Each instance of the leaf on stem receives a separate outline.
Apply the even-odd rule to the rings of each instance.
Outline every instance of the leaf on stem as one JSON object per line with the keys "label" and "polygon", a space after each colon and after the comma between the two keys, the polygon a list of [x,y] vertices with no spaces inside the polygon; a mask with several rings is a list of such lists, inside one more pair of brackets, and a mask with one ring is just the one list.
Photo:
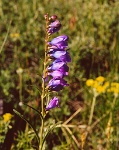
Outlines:
{"label": "leaf on stem", "polygon": [[20,115],[20,112],[19,112],[14,109],[13,110],[14,112],[25,121],[26,121],[33,130],[34,131],[37,138],[38,143],[38,145],[40,140],[36,130],[35,129],[30,122],[26,119],[24,117],[21,113]]}
{"label": "leaf on stem", "polygon": [[41,113],[36,109],[31,106],[27,105],[29,104],[22,103],[25,105],[31,108],[36,111],[39,115],[41,119],[42,121],[43,119],[43,117]]}

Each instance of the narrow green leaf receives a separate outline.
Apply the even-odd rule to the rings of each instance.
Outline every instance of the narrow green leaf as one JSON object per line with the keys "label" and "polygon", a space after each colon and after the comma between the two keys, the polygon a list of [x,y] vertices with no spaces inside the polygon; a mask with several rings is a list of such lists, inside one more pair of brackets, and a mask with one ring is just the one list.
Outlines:
{"label": "narrow green leaf", "polygon": [[6,35],[2,45],[0,49],[0,53],[1,53],[4,47],[7,40],[10,29],[10,28],[12,21],[11,19],[10,21]]}
{"label": "narrow green leaf", "polygon": [[41,113],[36,109],[31,106],[27,105],[29,104],[23,103],[25,105],[31,108],[37,112],[40,116],[43,121],[43,117]]}
{"label": "narrow green leaf", "polygon": [[39,145],[40,140],[36,130],[35,129],[32,125],[28,120],[24,118],[24,116],[14,109],[13,110],[14,112],[25,121],[26,121],[33,130],[34,131],[37,138],[38,143]]}

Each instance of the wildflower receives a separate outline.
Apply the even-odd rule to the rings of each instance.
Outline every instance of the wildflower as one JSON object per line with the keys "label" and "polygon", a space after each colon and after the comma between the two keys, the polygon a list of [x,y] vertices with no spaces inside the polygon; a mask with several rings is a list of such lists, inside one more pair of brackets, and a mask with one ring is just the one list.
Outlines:
{"label": "wildflower", "polygon": [[69,39],[67,35],[63,35],[59,36],[53,39],[50,43],[53,44],[59,43],[63,41],[65,42],[69,40],[67,39]]}
{"label": "wildflower", "polygon": [[57,70],[53,71],[47,74],[50,75],[54,78],[62,78],[67,75],[68,75],[68,72],[60,71],[61,70]]}
{"label": "wildflower", "polygon": [[51,50],[52,49],[57,49],[57,48],[62,50],[63,49],[69,48],[68,47],[68,41],[67,43],[68,39],[68,36],[64,35],[60,36],[59,36],[55,38],[50,42],[48,43]]}
{"label": "wildflower", "polygon": [[5,113],[3,116],[4,121],[7,122],[11,120],[12,116],[10,113]]}
{"label": "wildflower", "polygon": [[12,38],[19,38],[20,34],[18,33],[11,33],[10,36]]}
{"label": "wildflower", "polygon": [[110,84],[109,82],[105,82],[103,86],[106,88],[108,88]]}
{"label": "wildflower", "polygon": [[69,53],[66,51],[65,50],[63,51],[58,50],[58,51],[53,52],[49,54],[51,58],[59,59],[60,60],[66,62],[71,62],[71,59]]}
{"label": "wildflower", "polygon": [[98,81],[94,80],[94,82],[92,86],[95,88],[96,88],[100,85]]}
{"label": "wildflower", "polygon": [[96,91],[99,93],[104,93],[105,91],[105,87],[100,85],[98,87],[97,85]]}
{"label": "wildflower", "polygon": [[[68,86],[67,81],[66,82],[63,78],[68,75],[69,67],[67,65],[68,62],[71,62],[71,58],[70,57],[69,52],[67,52],[68,46],[68,36],[64,35],[62,35],[53,39],[49,42],[48,43],[48,49],[47,56],[53,61],[47,68],[47,75],[52,77],[52,78],[48,83],[47,87],[50,91],[54,91],[58,92],[64,88],[62,87]],[[57,21],[57,16],[54,15],[49,18],[49,19],[51,22],[49,26],[48,33],[52,34],[53,33],[57,32],[61,28],[61,24],[60,23],[58,19]],[[57,106],[58,106],[59,99],[55,97],[50,101],[50,102],[46,108],[46,110],[48,110]]]}
{"label": "wildflower", "polygon": [[93,86],[94,82],[94,80],[93,79],[89,79],[86,81],[86,85],[89,86]]}
{"label": "wildflower", "polygon": [[54,78],[50,80],[48,84],[48,86],[49,90],[54,91],[58,91],[62,90],[64,86],[68,86],[67,81],[65,81],[65,80],[61,78],[59,79],[54,79]]}
{"label": "wildflower", "polygon": [[69,68],[66,64],[65,62],[59,60],[55,60],[48,68],[49,71],[58,70],[62,68],[65,68],[63,69],[67,72],[69,69]]}
{"label": "wildflower", "polygon": [[102,76],[100,76],[95,79],[99,82],[104,82],[105,78]]}
{"label": "wildflower", "polygon": [[119,83],[115,82],[112,82],[111,85],[112,86],[116,88],[119,88]]}
{"label": "wildflower", "polygon": [[59,99],[57,97],[53,97],[55,98],[52,98],[46,108],[47,111],[56,107],[59,107]]}
{"label": "wildflower", "polygon": [[59,20],[56,20],[52,22],[51,23],[49,26],[49,28],[48,33],[52,34],[59,31],[61,27],[61,24]]}
{"label": "wildflower", "polygon": [[49,20],[54,21],[58,18],[57,17],[56,15],[52,15],[49,19]]}
{"label": "wildflower", "polygon": [[64,86],[68,86],[67,82],[64,80],[63,79],[64,77],[68,75],[68,71],[69,69],[66,63],[71,61],[71,59],[68,52],[64,49],[69,46],[68,45],[67,40],[68,42],[68,36],[64,35],[60,35],[62,36],[59,36],[55,38],[50,42],[49,43],[49,51],[48,53],[50,57],[51,58],[55,60],[49,65],[50,66],[46,69],[48,69],[48,75],[53,77],[54,78],[50,80],[48,85],[50,90],[57,91],[61,90]]}
{"label": "wildflower", "polygon": [[114,94],[119,94],[119,88],[115,88],[117,89],[114,89]]}
{"label": "wildflower", "polygon": [[115,82],[113,82],[112,81],[111,86],[107,91],[108,92],[112,92],[117,95],[119,92],[119,83]]}

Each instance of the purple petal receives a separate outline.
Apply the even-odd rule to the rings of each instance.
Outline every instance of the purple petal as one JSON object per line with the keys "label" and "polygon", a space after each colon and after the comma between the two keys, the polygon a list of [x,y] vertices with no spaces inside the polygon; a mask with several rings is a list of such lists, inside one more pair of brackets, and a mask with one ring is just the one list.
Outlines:
{"label": "purple petal", "polygon": [[53,71],[47,74],[50,75],[54,78],[62,78],[66,75],[68,75],[68,72],[63,72],[59,70],[55,70],[57,71]]}
{"label": "purple petal", "polygon": [[62,36],[59,36],[55,38],[51,41],[52,44],[56,44],[60,42],[67,41],[68,41],[69,37],[68,39],[68,36],[64,35],[60,35]]}
{"label": "purple petal", "polygon": [[55,58],[65,62],[71,62],[71,58],[68,52],[64,50],[65,51],[55,51],[50,54],[49,54],[51,58]]}
{"label": "purple petal", "polygon": [[68,52],[66,52],[66,54],[61,56],[59,59],[62,61],[67,62],[71,62],[71,58]]}
{"label": "purple petal", "polygon": [[60,61],[62,62],[58,62],[54,63],[54,61],[48,68],[49,71],[56,71],[56,70],[64,73],[64,76],[66,74],[67,75],[69,74],[65,73],[69,71],[69,68],[64,62]]}
{"label": "purple petal", "polygon": [[51,54],[57,52],[55,51],[60,51],[61,50],[62,52],[62,49],[56,49],[58,48],[54,49],[50,48],[48,52],[48,54]]}
{"label": "purple petal", "polygon": [[49,28],[48,32],[52,34],[59,31],[61,27],[61,24],[59,20],[56,20],[50,24],[49,27]]}
{"label": "purple petal", "polygon": [[[63,72],[68,73],[69,69],[69,67],[65,64],[57,70],[59,70],[59,71]],[[68,75],[67,73],[66,75]]]}
{"label": "purple petal", "polygon": [[54,61],[48,68],[49,71],[57,70],[62,67],[65,63],[62,61],[57,63],[58,62],[55,63]]}
{"label": "purple petal", "polygon": [[68,48],[68,44],[67,41],[63,41],[55,43],[49,42],[49,44],[51,49],[56,49],[56,48],[60,49],[64,49]]}
{"label": "purple petal", "polygon": [[53,100],[52,98],[46,108],[47,111],[56,107],[59,107],[59,99],[56,97],[53,98]]}
{"label": "purple petal", "polygon": [[66,54],[66,51],[55,51],[54,53],[50,54],[50,56],[56,58],[60,58],[61,56]]}
{"label": "purple petal", "polygon": [[50,80],[48,84],[50,90],[53,91],[58,91],[62,90],[64,86],[68,86],[67,81],[66,81],[63,79],[54,79],[54,78]]}

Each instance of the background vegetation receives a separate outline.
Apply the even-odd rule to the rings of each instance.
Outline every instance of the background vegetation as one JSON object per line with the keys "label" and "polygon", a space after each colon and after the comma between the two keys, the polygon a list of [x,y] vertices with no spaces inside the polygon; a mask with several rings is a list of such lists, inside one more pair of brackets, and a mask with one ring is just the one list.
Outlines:
{"label": "background vegetation", "polygon": [[[44,24],[45,26],[44,14],[48,13],[51,15],[57,15],[62,24],[62,29],[56,34],[54,36],[65,34],[69,36],[69,44],[72,61],[69,65],[70,69],[69,77],[66,79],[69,83],[69,87],[67,87],[59,94],[61,98],[61,108],[51,110],[46,121],[46,127],[50,125],[52,122],[63,121],[65,128],[58,128],[53,133],[48,136],[46,144],[46,149],[55,150],[66,149],[77,150],[84,146],[84,150],[115,150],[119,148],[119,100],[115,101],[113,108],[112,105],[115,95],[111,92],[105,92],[107,91],[100,92],[96,99],[93,118],[90,126],[93,129],[88,129],[88,122],[92,105],[92,100],[94,97],[94,93],[86,84],[87,79],[95,79],[99,76],[103,76],[110,84],[119,82],[119,36],[119,0],[38,0],[13,0],[11,1],[5,0],[0,2],[0,99],[4,102],[3,107],[4,113],[12,113],[12,118],[8,124],[8,131],[6,134],[7,129],[1,128],[0,134],[5,136],[1,139],[0,148],[9,150],[11,146],[11,150],[28,150],[37,149],[37,142],[34,134],[31,128],[21,119],[13,113],[13,108],[19,110],[25,117],[29,119],[36,128],[40,128],[40,119],[31,109],[21,103],[24,102],[40,110],[40,97],[39,90],[35,87],[41,88],[42,63],[44,55],[44,43],[45,31]],[[1,112],[1,127],[4,126],[2,114]],[[118,99],[119,93],[118,91],[115,99]],[[89,131],[85,140],[86,131]],[[67,122],[64,122],[69,118],[71,119]]]}

